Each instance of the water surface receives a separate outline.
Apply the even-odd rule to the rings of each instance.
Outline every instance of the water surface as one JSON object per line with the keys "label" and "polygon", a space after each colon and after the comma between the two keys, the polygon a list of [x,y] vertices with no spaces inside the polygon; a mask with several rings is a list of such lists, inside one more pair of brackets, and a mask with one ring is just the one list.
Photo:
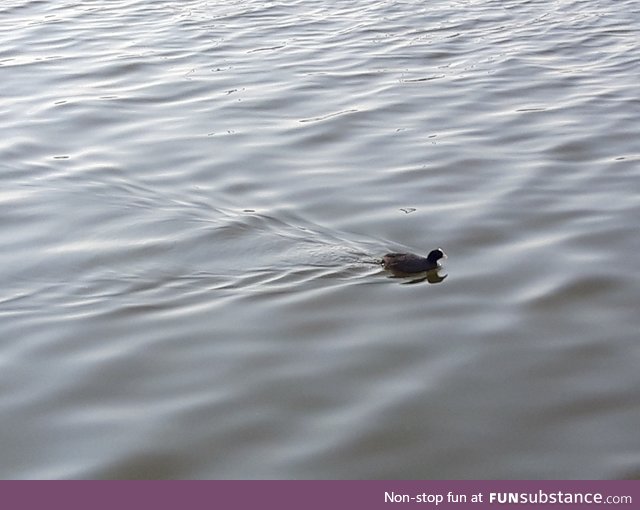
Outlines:
{"label": "water surface", "polygon": [[[640,476],[639,234],[640,200],[640,9],[635,1],[384,1],[350,2],[180,1],[54,2],[8,0],[0,7],[0,339],[0,477],[11,478],[633,478]],[[426,252],[441,245],[449,255],[440,283],[391,278],[374,262],[387,251]]]}

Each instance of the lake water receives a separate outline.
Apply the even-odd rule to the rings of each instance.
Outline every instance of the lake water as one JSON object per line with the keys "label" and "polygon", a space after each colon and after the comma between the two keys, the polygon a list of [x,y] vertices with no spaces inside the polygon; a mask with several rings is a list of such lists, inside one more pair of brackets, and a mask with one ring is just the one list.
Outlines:
{"label": "lake water", "polygon": [[[640,48],[640,4],[636,1],[450,0],[420,1],[82,1],[4,0],[0,10],[0,478],[640,478]],[[440,246],[449,256],[437,277],[393,278],[375,263],[386,251],[426,252]]]}

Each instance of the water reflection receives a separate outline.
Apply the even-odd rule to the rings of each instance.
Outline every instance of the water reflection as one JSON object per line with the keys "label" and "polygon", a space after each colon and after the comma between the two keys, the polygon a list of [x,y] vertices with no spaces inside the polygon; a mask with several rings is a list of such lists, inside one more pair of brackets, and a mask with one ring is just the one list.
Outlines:
{"label": "water reflection", "polygon": [[413,274],[389,271],[392,273],[390,278],[399,279],[404,279],[401,283],[405,285],[426,282],[430,284],[440,284],[449,276],[446,273],[441,275],[440,273],[441,267],[430,271],[419,273],[411,273]]}

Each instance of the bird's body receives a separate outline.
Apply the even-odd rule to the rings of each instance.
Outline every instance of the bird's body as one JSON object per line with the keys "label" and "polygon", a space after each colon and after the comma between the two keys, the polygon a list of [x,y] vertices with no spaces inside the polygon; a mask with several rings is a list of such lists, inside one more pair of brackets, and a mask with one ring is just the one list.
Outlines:
{"label": "bird's body", "polygon": [[382,259],[382,263],[384,268],[394,273],[409,274],[431,271],[440,267],[438,261],[442,258],[446,258],[446,254],[439,248],[431,251],[427,257],[423,257],[412,253],[387,253]]}

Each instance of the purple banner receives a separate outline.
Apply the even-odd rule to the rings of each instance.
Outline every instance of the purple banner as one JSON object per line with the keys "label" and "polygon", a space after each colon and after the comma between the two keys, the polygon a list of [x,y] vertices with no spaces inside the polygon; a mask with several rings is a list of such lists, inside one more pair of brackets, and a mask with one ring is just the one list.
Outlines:
{"label": "purple banner", "polygon": [[501,509],[594,509],[601,508],[640,509],[640,481],[6,481],[1,483],[3,508],[26,510],[116,510],[152,508],[156,510],[253,509],[263,508],[282,510],[358,509],[379,510],[442,509],[446,510]]}

